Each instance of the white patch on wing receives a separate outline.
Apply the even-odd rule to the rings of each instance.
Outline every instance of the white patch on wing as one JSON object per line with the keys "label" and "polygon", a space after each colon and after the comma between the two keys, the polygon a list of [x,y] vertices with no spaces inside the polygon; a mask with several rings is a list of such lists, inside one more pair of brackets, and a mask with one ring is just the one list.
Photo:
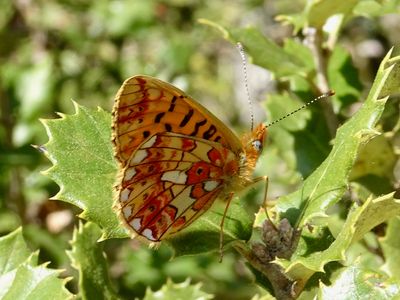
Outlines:
{"label": "white patch on wing", "polygon": [[151,230],[147,228],[148,229],[143,230],[142,235],[146,237],[148,239],[153,241],[157,241],[156,240],[153,236],[153,234]]}
{"label": "white patch on wing", "polygon": [[157,137],[158,136],[153,135],[155,136],[152,137],[139,148],[149,148],[153,146],[156,141]]}
{"label": "white patch on wing", "polygon": [[132,228],[137,231],[140,231],[141,227],[141,219],[139,218],[135,218],[129,223]]}
{"label": "white patch on wing", "polygon": [[125,173],[124,180],[127,181],[131,180],[133,177],[134,175],[135,177],[136,172],[135,168],[128,168]]}
{"label": "white patch on wing", "polygon": [[174,197],[175,197],[186,187],[183,185],[172,185],[171,183],[172,187],[171,190]]}
{"label": "white patch on wing", "polygon": [[204,161],[209,163],[210,161],[210,160],[207,154],[209,151],[213,149],[213,147],[207,144],[202,142],[196,141],[196,147],[190,153]]}
{"label": "white patch on wing", "polygon": [[125,206],[122,211],[123,211],[123,216],[124,214],[125,219],[127,219],[131,216],[132,212],[132,207],[130,206]]}
{"label": "white patch on wing", "polygon": [[187,179],[187,174],[184,172],[186,171],[172,170],[174,171],[170,171],[164,172],[161,178],[162,181],[167,181],[172,182],[176,184],[185,184]]}
{"label": "white patch on wing", "polygon": [[143,161],[147,156],[147,151],[145,150],[140,150],[142,149],[138,150],[137,150],[134,155],[130,161],[130,165],[132,166],[137,164]]}
{"label": "white patch on wing", "polygon": [[204,189],[209,192],[213,191],[213,190],[219,186],[219,182],[215,181],[206,181],[204,184]]}
{"label": "white patch on wing", "polygon": [[190,195],[192,190],[192,186],[188,186],[182,191],[180,191],[178,195],[171,201],[170,205],[173,205],[177,210],[177,214],[175,215],[179,216],[187,210],[187,208],[193,206],[196,201],[196,199],[192,198]]}
{"label": "white patch on wing", "polygon": [[127,188],[123,190],[122,191],[120,194],[120,201],[122,202],[126,202],[129,198],[129,194],[130,196],[131,190]]}

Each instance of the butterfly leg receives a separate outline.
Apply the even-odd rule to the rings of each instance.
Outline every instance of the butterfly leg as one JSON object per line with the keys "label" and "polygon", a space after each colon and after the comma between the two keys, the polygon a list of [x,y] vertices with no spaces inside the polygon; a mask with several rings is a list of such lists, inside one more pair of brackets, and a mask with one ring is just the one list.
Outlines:
{"label": "butterfly leg", "polygon": [[269,180],[268,176],[263,176],[255,179],[254,182],[263,181],[264,181],[265,184],[264,197],[262,205],[262,209],[263,208],[267,219],[276,231],[278,231],[278,230],[272,220],[268,213],[267,206],[267,201],[268,190]]}
{"label": "butterfly leg", "polygon": [[230,192],[228,196],[227,197],[227,202],[225,207],[224,212],[220,225],[220,243],[219,248],[220,258],[219,262],[222,262],[223,256],[223,249],[224,237],[224,233],[223,229],[226,215],[232,199],[233,199],[234,192]]}

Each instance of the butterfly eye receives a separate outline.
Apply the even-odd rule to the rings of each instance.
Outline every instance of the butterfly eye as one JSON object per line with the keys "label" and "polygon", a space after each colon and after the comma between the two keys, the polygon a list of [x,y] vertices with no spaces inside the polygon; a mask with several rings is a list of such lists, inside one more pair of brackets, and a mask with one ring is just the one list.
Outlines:
{"label": "butterfly eye", "polygon": [[260,140],[254,140],[252,143],[253,148],[258,152],[260,153],[262,150],[263,146]]}

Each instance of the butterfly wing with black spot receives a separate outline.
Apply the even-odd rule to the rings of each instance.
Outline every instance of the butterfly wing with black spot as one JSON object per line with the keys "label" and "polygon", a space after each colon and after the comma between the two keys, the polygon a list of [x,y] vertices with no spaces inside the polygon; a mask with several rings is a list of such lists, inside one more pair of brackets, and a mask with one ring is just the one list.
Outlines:
{"label": "butterfly wing with black spot", "polygon": [[127,161],[140,144],[150,137],[159,133],[168,132],[201,138],[207,140],[217,142],[237,154],[242,148],[240,141],[232,131],[205,108],[191,98],[182,91],[170,84],[149,76],[139,75],[130,78],[125,81],[117,94],[113,111],[113,140],[115,147],[115,154],[123,167]]}

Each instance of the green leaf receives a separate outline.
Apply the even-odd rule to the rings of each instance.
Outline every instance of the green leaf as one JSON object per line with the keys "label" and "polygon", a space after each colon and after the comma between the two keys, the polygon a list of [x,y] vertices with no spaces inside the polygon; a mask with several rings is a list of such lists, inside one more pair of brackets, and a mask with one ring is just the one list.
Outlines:
{"label": "green leaf", "polygon": [[341,102],[341,106],[346,106],[358,101],[362,87],[362,86],[358,78],[358,74],[352,62],[351,56],[349,54],[344,48],[340,46],[336,46],[331,55],[328,66],[327,70],[329,81],[329,85],[336,93],[333,99],[337,99]]}
{"label": "green leaf", "polygon": [[11,300],[22,299],[26,300],[45,299],[58,299],[63,300],[72,298],[72,294],[65,289],[65,283],[69,280],[57,278],[62,271],[47,268],[45,264],[37,266],[38,257],[38,253],[31,253],[28,248],[23,238],[21,228],[20,228],[0,239],[0,263],[1,267],[0,278],[0,298],[4,300]]}
{"label": "green leaf", "polygon": [[113,185],[115,181],[117,166],[113,156],[113,151],[111,145],[111,123],[110,114],[100,109],[92,110],[74,103],[76,112],[74,115],[62,115],[61,119],[42,121],[47,130],[49,141],[43,146],[49,159],[54,165],[44,173],[54,180],[60,187],[59,193],[53,198],[74,204],[83,210],[80,217],[98,224],[103,230],[102,239],[111,238],[126,237],[128,232],[121,226],[117,216],[112,209],[113,203]]}
{"label": "green leaf", "polygon": [[397,0],[389,0],[379,3],[382,7],[380,13],[382,14],[380,15],[387,14],[397,14],[399,11],[399,1]]}
{"label": "green leaf", "polygon": [[246,49],[246,53],[252,57],[252,63],[260,66],[271,71],[278,77],[296,74],[300,74],[304,77],[306,72],[310,69],[309,65],[304,64],[303,60],[289,52],[287,52],[281,47],[265,36],[255,28],[234,28],[229,30],[224,28],[220,25],[209,20],[204,19],[200,19],[199,22],[217,29],[225,39],[235,43],[239,42],[243,44]]}
{"label": "green leaf", "polygon": [[189,278],[187,280],[181,283],[174,284],[170,279],[166,284],[162,286],[160,290],[154,292],[149,289],[146,290],[146,294],[143,300],[161,300],[178,299],[193,300],[208,299],[212,299],[215,297],[212,295],[207,293],[200,290],[201,286],[201,282],[195,285],[191,285]]}
{"label": "green leaf", "polygon": [[[26,121],[29,120],[36,119],[44,109],[46,107],[50,106],[53,99],[51,97],[55,79],[55,75],[53,70],[54,64],[53,58],[51,54],[49,54],[40,59],[29,69],[21,74],[16,83],[16,93],[21,102],[20,113],[20,118]],[[36,88],[40,85],[40,89]]]}
{"label": "green leaf", "polygon": [[101,230],[96,224],[89,222],[84,225],[80,223],[78,229],[75,229],[73,239],[71,243],[72,247],[72,250],[68,252],[73,266],[75,268],[79,271],[79,282],[80,292],[84,300],[85,299],[118,299],[118,298],[112,287],[108,274],[108,268],[103,249],[103,244],[97,241],[101,235]]}
{"label": "green leaf", "polygon": [[376,1],[372,0],[365,0],[359,2],[354,9],[354,14],[366,17],[374,17],[379,16],[387,13],[382,11],[382,5]]}
{"label": "green leaf", "polygon": [[297,14],[283,15],[278,15],[277,20],[287,24],[292,24],[294,27],[294,33],[298,33],[302,29],[307,27],[311,27],[319,29],[323,28],[329,18],[336,15],[342,15],[342,17],[348,17],[352,12],[354,8],[358,3],[358,0],[341,1],[319,0],[309,0],[306,4],[303,12]]}
{"label": "green leaf", "polygon": [[394,299],[395,296],[399,296],[400,290],[399,284],[394,282],[383,275],[373,271],[364,269],[358,264],[356,264],[345,268],[335,280],[334,280],[330,286],[327,286],[321,283],[317,299],[324,300],[339,299],[343,300],[364,299],[377,299],[375,300]]}
{"label": "green leaf", "polygon": [[301,66],[303,69],[302,71],[307,74],[312,73],[310,72],[315,72],[315,63],[313,55],[309,47],[299,41],[300,40],[295,39],[286,39],[284,42],[284,48],[285,52],[294,57],[297,59],[297,62],[302,61]]}
{"label": "green leaf", "polygon": [[295,74],[299,74],[306,77],[306,71],[310,68],[304,62],[297,57],[288,53],[271,40],[265,36],[255,28],[249,27],[251,28],[246,28],[230,29],[230,35],[234,42],[241,42],[244,46],[247,52],[252,58],[252,63],[260,66],[271,71],[278,77],[286,76]]}
{"label": "green leaf", "polygon": [[[309,110],[303,110],[296,113],[296,118],[288,118],[283,121],[276,124],[269,130],[269,136],[278,150],[279,155],[284,159],[290,169],[296,170],[304,177],[309,175],[323,160],[328,155],[330,148],[329,141],[325,138],[316,138],[316,136],[323,137],[327,137],[325,122],[317,113],[311,114]],[[281,116],[286,115],[302,105],[303,103],[296,98],[287,94],[281,95],[271,95],[265,102],[265,106],[268,114],[272,120],[277,120]]]}
{"label": "green leaf", "polygon": [[382,268],[398,280],[400,280],[400,241],[399,237],[400,227],[400,218],[396,217],[389,220],[388,225],[386,229],[386,234],[384,238],[380,239],[380,242],[385,259],[385,264]]}
{"label": "green leaf", "polygon": [[[17,299],[32,300],[40,299],[45,300],[54,300],[61,299],[59,300],[72,299],[72,295],[64,288],[66,281],[58,278],[57,278],[61,271],[49,269],[44,265],[35,267],[30,265],[29,263],[24,263],[17,268],[14,276],[11,276],[7,279],[12,279],[12,283],[8,282],[9,284],[5,290],[0,283],[0,285],[1,295],[3,300],[13,300]],[[13,271],[0,277],[0,282],[4,284],[4,277],[15,271]]]}
{"label": "green leaf", "polygon": [[359,1],[357,0],[338,1],[324,0],[314,0],[307,2],[309,3],[306,7],[305,11],[307,18],[306,16],[308,22],[308,26],[317,28],[321,28],[326,22],[328,18],[334,15],[338,14],[349,15],[352,11]]}
{"label": "green leaf", "polygon": [[21,264],[27,260],[31,254],[31,252],[27,246],[24,240],[22,233],[22,229],[19,228],[7,235],[0,238],[0,275],[4,274],[8,272],[17,268]]}
{"label": "green leaf", "polygon": [[[388,60],[388,64],[393,64],[393,69],[386,81],[384,87],[383,87],[381,92],[380,97],[384,97],[392,95],[396,95],[400,93],[400,87],[399,83],[400,79],[400,63],[399,65],[400,56],[394,56]],[[395,54],[399,54],[400,52],[400,47],[397,46],[393,48],[393,53]]]}
{"label": "green leaf", "polygon": [[[316,272],[323,272],[326,264],[333,261],[340,261],[345,260],[345,252],[351,244],[356,242],[362,238],[367,232],[377,225],[399,214],[400,214],[400,199],[393,199],[393,193],[374,199],[370,198],[360,207],[354,206],[336,239],[326,250],[315,252],[305,256],[295,255],[293,261],[288,261],[281,259],[275,261],[283,267],[291,278],[295,278],[302,282],[306,282],[311,275]],[[304,249],[297,249],[296,251],[308,252]]]}
{"label": "green leaf", "polygon": [[352,170],[351,175],[351,179],[359,178],[368,174],[373,174],[377,176],[383,177],[387,176],[390,180],[398,158],[394,152],[391,142],[387,137],[383,135],[379,135],[374,138],[368,143],[360,147],[358,156],[355,164]]}
{"label": "green leaf", "polygon": [[[225,204],[216,202],[210,211],[207,212],[201,217],[188,227],[166,242],[173,247],[175,251],[175,256],[190,255],[219,250],[219,242],[221,229],[220,225],[223,213],[225,208]],[[224,238],[224,245],[226,245],[237,240],[242,240],[247,241],[251,237],[253,219],[246,211],[242,203],[238,198],[234,198],[229,208],[226,216],[223,230]]]}
{"label": "green leaf", "polygon": [[[364,104],[354,116],[338,130],[333,149],[328,157],[315,172],[306,179],[301,189],[287,196],[281,198],[277,203],[277,209],[280,214],[294,223],[298,221],[301,227],[317,217],[324,217],[326,209],[338,201],[346,189],[349,174],[357,156],[359,146],[378,134],[373,129],[383,110],[387,98],[378,99],[387,78],[394,66],[387,66],[391,52],[389,52],[382,62],[376,78],[368,97]],[[334,242],[327,250],[313,253],[312,249],[304,249],[298,248],[291,261],[277,260],[286,270],[291,278],[295,278],[300,286],[305,283],[312,274],[323,271],[323,267],[329,262],[344,259],[344,252],[351,243],[359,239],[372,227],[390,218],[393,214],[400,213],[397,209],[398,203],[393,199],[393,195],[388,195],[373,201],[369,200],[363,207],[350,214],[343,229]],[[312,253],[302,258],[300,253]],[[368,216],[364,218],[361,214],[363,212]],[[371,203],[371,208],[367,206]]]}
{"label": "green leaf", "polygon": [[54,263],[54,264],[63,266],[69,263],[69,260],[65,252],[65,250],[68,246],[69,232],[67,237],[63,234],[59,234],[55,235],[41,227],[36,224],[29,224],[24,226],[24,234],[27,240],[29,240],[30,244],[36,248],[40,248],[42,252],[46,252],[46,257]]}
{"label": "green leaf", "polygon": [[[379,96],[384,85],[393,67],[387,65],[391,52],[389,52],[382,62],[373,85],[367,99],[359,110],[351,119],[338,129],[333,148],[330,154],[325,160],[304,182],[302,188],[291,194],[280,198],[277,204],[277,210],[280,214],[282,218],[288,218],[293,223],[299,222],[300,226],[319,216],[321,217],[325,216],[325,210],[339,200],[345,191],[348,183],[349,174],[356,159],[360,145],[369,141],[370,139],[378,134],[373,128],[378,121],[384,108],[387,98],[380,99]],[[303,207],[301,214],[300,207]]]}

